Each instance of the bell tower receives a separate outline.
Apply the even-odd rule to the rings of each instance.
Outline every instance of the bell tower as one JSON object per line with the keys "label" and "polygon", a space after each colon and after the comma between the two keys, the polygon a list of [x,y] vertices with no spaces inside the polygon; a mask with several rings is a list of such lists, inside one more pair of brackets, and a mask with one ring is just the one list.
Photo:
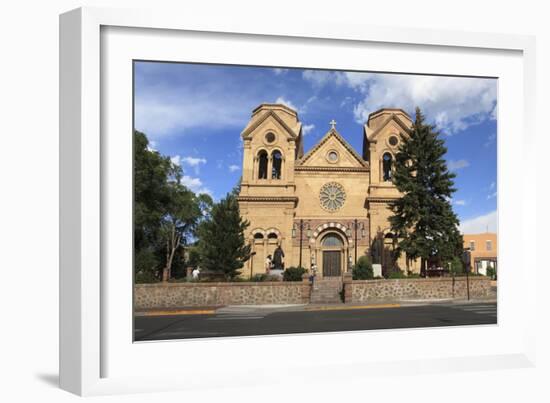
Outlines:
{"label": "bell tower", "polygon": [[287,255],[285,262],[290,266],[292,251],[292,229],[295,210],[297,204],[295,176],[295,161],[303,155],[302,134],[302,125],[295,110],[281,104],[262,104],[253,110],[251,119],[241,134],[244,146],[243,155],[242,178],[238,200],[241,216],[250,222],[246,237],[256,257],[248,261],[242,272],[251,275],[265,273],[264,261],[280,247]]}
{"label": "bell tower", "polygon": [[303,154],[301,125],[296,111],[282,104],[262,104],[253,111],[250,121],[241,134],[244,143],[243,162],[243,176],[241,186],[241,195],[253,196],[282,195],[290,196],[294,194],[294,161]]}

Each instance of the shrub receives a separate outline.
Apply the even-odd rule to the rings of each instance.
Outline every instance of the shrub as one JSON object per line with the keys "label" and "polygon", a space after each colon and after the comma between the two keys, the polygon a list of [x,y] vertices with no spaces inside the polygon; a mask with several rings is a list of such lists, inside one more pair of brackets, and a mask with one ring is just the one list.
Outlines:
{"label": "shrub", "polygon": [[461,259],[460,258],[455,256],[451,261],[451,269],[450,269],[452,274],[457,275],[463,273],[464,273],[464,267]]}
{"label": "shrub", "polygon": [[157,278],[159,262],[153,250],[147,249],[142,249],[136,253],[135,258],[135,283],[154,283],[159,281],[158,276]]}
{"label": "shrub", "polygon": [[374,275],[372,265],[369,258],[366,256],[361,256],[358,260],[356,265],[352,269],[352,276],[353,280],[362,280],[373,279]]}
{"label": "shrub", "polygon": [[491,278],[491,279],[495,279],[496,277],[496,272],[495,268],[492,267],[488,267],[486,270],[487,276]]}
{"label": "shrub", "polygon": [[256,274],[249,278],[249,281],[254,282],[258,282],[275,281],[279,281],[280,277],[276,275],[271,275],[263,273],[261,274]]}
{"label": "shrub", "polygon": [[398,269],[393,269],[395,270],[390,271],[387,276],[388,279],[397,279],[410,278],[404,272]]}
{"label": "shrub", "polygon": [[306,274],[306,269],[302,267],[289,267],[284,271],[283,276],[283,281],[302,281],[302,276],[305,272]]}

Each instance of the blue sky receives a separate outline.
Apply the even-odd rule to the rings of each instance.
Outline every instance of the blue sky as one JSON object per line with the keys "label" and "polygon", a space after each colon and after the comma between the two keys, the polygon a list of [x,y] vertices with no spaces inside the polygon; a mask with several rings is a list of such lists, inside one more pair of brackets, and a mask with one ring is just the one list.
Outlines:
{"label": "blue sky", "polygon": [[196,192],[207,192],[217,199],[221,198],[237,184],[241,174],[242,155],[240,133],[249,120],[252,110],[262,102],[283,103],[297,110],[304,129],[304,148],[306,152],[328,131],[331,118],[337,121],[337,129],[358,152],[362,149],[362,124],[367,121],[368,114],[382,107],[402,108],[413,116],[415,106],[420,106],[429,121],[437,126],[446,142],[448,150],[446,157],[449,168],[457,174],[455,182],[458,190],[452,199],[453,207],[461,221],[461,228],[465,233],[496,231],[497,213],[497,166],[496,117],[497,79],[409,75],[237,66],[148,62],[135,62],[135,128],[147,134],[152,148],[172,158],[184,171],[183,183]]}

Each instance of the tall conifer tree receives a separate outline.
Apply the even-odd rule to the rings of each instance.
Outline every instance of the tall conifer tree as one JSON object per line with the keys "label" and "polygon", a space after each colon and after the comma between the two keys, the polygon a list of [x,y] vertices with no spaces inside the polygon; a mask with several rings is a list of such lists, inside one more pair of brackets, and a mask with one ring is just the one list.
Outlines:
{"label": "tall conifer tree", "polygon": [[199,237],[198,248],[201,267],[210,271],[214,271],[223,272],[227,279],[231,279],[240,274],[240,270],[244,264],[250,257],[251,247],[246,241],[244,232],[249,225],[248,221],[242,219],[239,212],[238,202],[235,195],[231,193],[218,203],[213,206],[209,220],[203,222],[200,226],[198,232]]}
{"label": "tall conifer tree", "polygon": [[437,258],[444,263],[461,254],[463,245],[462,237],[458,229],[459,221],[451,206],[451,196],[456,191],[453,180],[456,175],[448,170],[444,156],[447,150],[435,127],[425,123],[424,117],[419,108],[416,108],[416,118],[409,137],[402,142],[397,153],[392,180],[399,191],[403,193],[403,197],[392,202],[390,207],[393,213],[390,219],[392,230],[397,236],[396,250],[398,254],[405,253],[407,260],[407,268],[410,259],[421,258],[421,274],[425,275],[427,259]]}

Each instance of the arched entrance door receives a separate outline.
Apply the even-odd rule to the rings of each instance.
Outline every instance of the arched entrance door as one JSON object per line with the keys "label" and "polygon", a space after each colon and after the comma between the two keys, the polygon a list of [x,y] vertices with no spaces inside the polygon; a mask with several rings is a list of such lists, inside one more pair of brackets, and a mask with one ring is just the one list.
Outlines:
{"label": "arched entrance door", "polygon": [[322,240],[321,244],[322,248],[322,267],[323,277],[330,277],[341,276],[342,268],[344,261],[344,244],[342,239],[337,233],[328,233]]}

